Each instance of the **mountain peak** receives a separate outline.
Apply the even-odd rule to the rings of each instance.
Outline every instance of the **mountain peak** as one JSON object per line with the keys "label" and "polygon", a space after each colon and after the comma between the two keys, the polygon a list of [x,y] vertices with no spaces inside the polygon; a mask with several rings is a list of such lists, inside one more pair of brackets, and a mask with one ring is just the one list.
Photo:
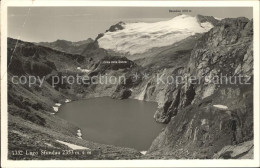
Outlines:
{"label": "mountain peak", "polygon": [[118,30],[122,30],[124,27],[124,25],[127,24],[121,21],[117,23],[118,24],[113,25],[107,30],[105,31],[108,32],[113,32]]}
{"label": "mountain peak", "polygon": [[188,17],[193,17],[190,15],[181,13],[177,15],[174,17],[179,17],[183,18]]}
{"label": "mountain peak", "polygon": [[219,20],[212,16],[204,16],[199,14],[197,15],[196,16],[196,17],[200,23],[203,23],[208,22],[215,26],[216,26],[219,21]]}

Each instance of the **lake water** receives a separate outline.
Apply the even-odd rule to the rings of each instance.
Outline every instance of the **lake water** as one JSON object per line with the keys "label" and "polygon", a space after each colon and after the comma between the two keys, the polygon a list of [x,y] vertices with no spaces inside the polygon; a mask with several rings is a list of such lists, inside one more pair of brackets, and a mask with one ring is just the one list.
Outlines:
{"label": "lake water", "polygon": [[134,148],[140,150],[148,150],[152,142],[161,131],[164,126],[163,124],[156,123],[153,117],[154,112],[156,111],[157,105],[156,103],[129,99],[123,100],[118,100],[105,97],[102,98],[96,98],[71,102],[61,106],[57,114],[57,115],[66,120],[71,122],[80,127],[83,135],[83,139],[89,140],[100,143],[107,144],[124,147],[129,147]]}

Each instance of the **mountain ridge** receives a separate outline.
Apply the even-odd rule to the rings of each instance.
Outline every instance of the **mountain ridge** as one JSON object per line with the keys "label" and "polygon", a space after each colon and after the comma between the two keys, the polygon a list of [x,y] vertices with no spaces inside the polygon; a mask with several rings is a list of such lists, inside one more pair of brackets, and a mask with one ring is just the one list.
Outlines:
{"label": "mountain ridge", "polygon": [[55,41],[51,42],[40,42],[34,44],[47,47],[57,50],[68,53],[75,54],[81,54],[86,46],[90,43],[94,41],[93,39],[89,38],[87,40],[83,40],[75,42],[73,42],[66,40],[61,40],[59,39]]}

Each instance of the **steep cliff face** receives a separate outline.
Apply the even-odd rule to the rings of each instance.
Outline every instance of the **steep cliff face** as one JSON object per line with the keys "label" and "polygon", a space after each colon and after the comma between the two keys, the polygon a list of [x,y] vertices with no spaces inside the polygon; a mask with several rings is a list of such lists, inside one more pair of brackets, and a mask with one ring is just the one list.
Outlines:
{"label": "steep cliff face", "polygon": [[[183,77],[194,78],[193,80],[187,80],[179,91],[181,93],[181,103],[175,108],[181,108],[209,96],[214,93],[221,84],[225,84],[225,76],[230,77],[231,83],[238,82],[237,76],[244,76],[243,80],[252,78],[253,64],[252,35],[253,31],[252,22],[245,18],[238,18],[236,19],[225,19],[208,32],[203,35],[198,41],[191,53],[191,57],[183,74]],[[157,117],[164,117],[164,113],[168,111],[162,110],[157,112]],[[217,85],[213,84],[217,82]]]}
{"label": "steep cliff face", "polygon": [[[253,139],[253,128],[252,87],[244,88],[244,91],[240,92],[240,88],[235,90],[228,88],[221,88],[218,92],[195,104],[189,106],[179,111],[175,117],[173,117],[163,132],[155,139],[150,148],[146,157],[149,158],[173,158],[177,159],[182,158],[212,158],[214,154],[220,150],[225,146],[238,144],[245,141]],[[217,105],[222,105],[228,109],[219,108]]]}
{"label": "steep cliff face", "polygon": [[[157,111],[155,116],[160,120],[166,116],[172,117],[166,129],[156,138],[148,152],[147,158],[155,158],[162,156],[161,158],[210,158],[223,147],[227,145],[232,145],[253,139],[253,79],[253,62],[252,37],[253,31],[252,22],[245,18],[238,18],[236,19],[224,19],[208,32],[201,37],[191,53],[189,64],[185,69],[183,75],[196,78],[183,84],[179,89],[168,92],[173,98],[165,102],[161,111]],[[222,76],[231,77],[228,81],[223,83],[217,78]],[[238,82],[237,76],[243,76],[242,82]]]}

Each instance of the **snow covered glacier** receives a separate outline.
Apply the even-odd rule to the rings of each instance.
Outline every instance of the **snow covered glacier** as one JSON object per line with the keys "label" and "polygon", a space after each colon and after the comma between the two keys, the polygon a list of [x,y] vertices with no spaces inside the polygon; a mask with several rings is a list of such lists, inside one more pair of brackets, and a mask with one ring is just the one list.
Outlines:
{"label": "snow covered glacier", "polygon": [[121,53],[127,53],[132,55],[137,54],[143,53],[154,47],[161,47],[170,45],[175,43],[188,37],[196,34],[197,33],[203,33],[208,31],[214,26],[210,22],[206,22],[202,23],[195,17],[187,15],[179,15],[170,20],[166,21],[162,21],[153,23],[146,23],[142,22],[134,23],[120,23],[123,29],[114,31],[113,32],[107,31],[102,37],[98,39],[98,43],[101,48],[108,49]]}

